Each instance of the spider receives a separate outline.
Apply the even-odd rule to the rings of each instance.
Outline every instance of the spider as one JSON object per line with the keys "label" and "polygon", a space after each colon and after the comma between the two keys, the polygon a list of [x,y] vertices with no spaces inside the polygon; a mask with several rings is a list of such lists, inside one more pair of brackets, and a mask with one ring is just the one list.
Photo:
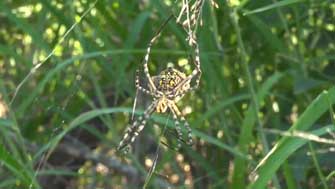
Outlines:
{"label": "spider", "polygon": [[[119,151],[133,143],[145,126],[147,121],[153,112],[164,113],[168,110],[172,113],[175,124],[178,137],[178,148],[180,148],[183,134],[180,126],[180,122],[183,122],[187,132],[187,144],[192,145],[192,131],[188,123],[183,115],[175,104],[187,93],[198,88],[201,76],[200,62],[200,58],[198,44],[194,42],[195,51],[194,49],[195,58],[194,62],[195,68],[190,75],[188,75],[170,66],[169,66],[158,75],[156,76],[151,76],[148,67],[148,63],[152,45],[160,35],[162,29],[172,17],[170,16],[161,27],[156,34],[151,40],[148,46],[146,54],[144,58],[143,69],[146,78],[148,82],[148,87],[142,86],[140,84],[139,70],[136,71],[135,85],[138,90],[153,97],[153,102],[148,106],[143,115],[133,122],[131,126],[127,128],[125,133],[118,147]],[[195,84],[191,87],[191,82],[195,77]]]}

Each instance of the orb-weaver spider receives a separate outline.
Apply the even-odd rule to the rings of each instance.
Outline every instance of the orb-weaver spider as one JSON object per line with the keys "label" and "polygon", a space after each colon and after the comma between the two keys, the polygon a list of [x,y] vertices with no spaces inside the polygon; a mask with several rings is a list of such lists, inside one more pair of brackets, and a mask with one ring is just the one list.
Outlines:
{"label": "orb-weaver spider", "polygon": [[[148,46],[144,60],[143,66],[145,75],[148,82],[148,87],[141,86],[140,83],[139,70],[136,71],[136,76],[135,83],[137,90],[138,90],[153,97],[153,101],[144,112],[143,116],[140,116],[131,126],[126,129],[126,132],[117,149],[121,150],[132,143],[143,129],[151,114],[155,112],[160,113],[165,113],[168,109],[173,114],[173,118],[175,122],[176,129],[178,136],[178,148],[181,147],[182,133],[179,120],[184,123],[187,133],[188,138],[187,142],[190,146],[193,143],[192,138],[192,131],[187,121],[178,108],[176,104],[184,95],[194,89],[198,88],[201,76],[199,48],[197,43],[193,43],[192,46],[195,50],[195,61],[194,59],[195,68],[190,75],[188,75],[169,66],[158,75],[156,76],[151,76],[148,67],[148,63],[152,45],[160,35],[162,29],[172,17],[171,15],[163,24],[155,35],[151,40]],[[191,86],[191,80],[196,77],[194,86]]]}

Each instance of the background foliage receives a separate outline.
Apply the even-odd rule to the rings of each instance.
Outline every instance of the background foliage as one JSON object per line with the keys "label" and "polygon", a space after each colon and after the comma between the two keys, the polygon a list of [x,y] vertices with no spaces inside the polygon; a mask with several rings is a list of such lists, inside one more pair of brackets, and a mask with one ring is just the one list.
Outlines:
{"label": "background foliage", "polygon": [[[133,103],[136,96],[134,81],[135,70],[140,66],[148,43],[161,23],[172,13],[177,14],[180,8],[180,1],[156,0],[146,1],[114,0],[82,1],[43,0],[17,1],[0,1],[0,115],[0,188],[138,188],[145,186],[152,188],[291,188],[335,188],[334,136],[334,115],[332,107],[335,102],[334,76],[335,72],[335,2],[331,0],[262,0],[256,1],[244,0],[216,1],[219,8],[212,7],[209,0],[204,3],[202,18],[203,25],[197,31],[200,48],[203,75],[199,89],[186,96],[180,104],[192,128],[196,143],[192,148],[185,145],[179,153],[173,150],[176,140],[170,115],[155,115],[133,147],[133,152],[125,156],[114,151],[126,126],[130,122]],[[151,53],[150,71],[154,76],[170,62],[180,69],[189,74],[193,67],[189,60],[190,51],[185,41],[186,34],[176,23],[170,22]],[[140,93],[137,97],[137,115],[152,100]],[[164,141],[168,146],[160,145],[157,152],[158,141]]]}

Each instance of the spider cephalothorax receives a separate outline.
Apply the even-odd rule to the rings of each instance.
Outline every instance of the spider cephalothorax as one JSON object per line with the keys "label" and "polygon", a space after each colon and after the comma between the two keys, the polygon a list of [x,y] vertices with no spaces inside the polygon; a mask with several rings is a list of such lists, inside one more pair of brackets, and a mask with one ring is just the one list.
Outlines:
{"label": "spider cephalothorax", "polygon": [[[165,70],[161,71],[159,75],[155,76],[150,75],[148,67],[148,62],[152,44],[153,44],[160,34],[160,30],[157,35],[151,40],[147,49],[147,52],[144,58],[144,62],[143,66],[145,75],[148,83],[148,87],[144,87],[140,85],[139,71],[136,72],[136,78],[135,83],[137,90],[138,90],[153,97],[153,101],[145,111],[143,116],[141,116],[129,127],[128,127],[124,136],[119,145],[118,149],[120,150],[127,146],[135,140],[137,135],[141,132],[150,116],[153,112],[164,113],[168,110],[173,114],[173,118],[175,121],[176,130],[178,135],[178,147],[181,147],[182,135],[183,135],[180,126],[180,121],[183,122],[188,134],[187,135],[188,138],[187,143],[192,145],[192,132],[187,121],[178,108],[176,104],[185,94],[194,89],[198,88],[201,76],[199,52],[197,43],[192,44],[194,48],[195,59],[194,60],[195,68],[190,75],[188,75],[170,66],[168,66]],[[195,77],[195,85],[191,87],[191,82]],[[168,22],[170,18],[164,23],[165,24]]]}

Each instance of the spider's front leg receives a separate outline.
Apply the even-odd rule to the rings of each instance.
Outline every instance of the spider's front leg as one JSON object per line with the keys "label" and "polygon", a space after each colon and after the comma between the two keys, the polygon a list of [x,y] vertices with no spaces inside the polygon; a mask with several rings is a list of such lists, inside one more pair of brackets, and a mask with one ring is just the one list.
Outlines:
{"label": "spider's front leg", "polygon": [[166,21],[165,19],[165,21],[160,27],[153,38],[150,41],[147,48],[145,58],[144,56],[144,61],[143,65],[144,69],[144,72],[149,83],[151,89],[153,89],[153,91],[156,91],[156,87],[150,75],[148,66],[149,58],[151,50],[151,48],[156,40],[157,39],[158,39],[162,31],[167,24],[174,16],[175,15],[170,15]]}
{"label": "spider's front leg", "polygon": [[156,36],[152,38],[147,48],[147,51],[145,56],[144,59],[143,68],[144,66],[144,73],[149,83],[150,88],[152,88],[155,92],[156,88],[156,87],[153,81],[149,72],[148,64],[150,52],[151,52],[151,47],[156,39],[157,37],[158,39],[159,35],[158,33]]}
{"label": "spider's front leg", "polygon": [[195,86],[190,87],[190,90],[194,90],[198,88],[199,86],[202,73],[200,66],[200,55],[199,48],[197,43],[195,43],[195,58],[194,65],[195,63],[195,68],[192,72],[191,77],[191,79],[195,77],[196,77],[196,82]]}
{"label": "spider's front leg", "polygon": [[[179,98],[183,96],[190,91],[197,89],[199,86],[202,73],[200,66],[200,58],[199,49],[197,44],[195,44],[195,58],[194,65],[195,63],[195,68],[192,72],[191,75],[188,76],[176,86],[169,97],[174,97]],[[193,78],[196,78],[194,86],[190,86]]]}
{"label": "spider's front leg", "polygon": [[[178,136],[178,141],[181,142],[182,140],[182,133],[179,125],[178,116],[183,123],[184,121],[184,125],[187,131],[187,143],[188,145],[192,145],[193,143],[192,135],[192,131],[190,127],[188,122],[187,122],[185,118],[179,110],[177,106],[174,102],[170,102],[172,103],[169,103],[169,108],[173,114],[175,120],[176,128]],[[180,147],[180,143],[179,142],[178,147]]]}
{"label": "spider's front leg", "polygon": [[146,94],[151,95],[151,94],[150,90],[146,89],[146,88],[141,86],[140,81],[139,71],[137,68],[136,72],[135,83],[136,90],[137,89],[142,92]]}
{"label": "spider's front leg", "polygon": [[194,86],[190,86],[184,93],[188,93],[186,92],[197,89],[199,86],[202,73],[200,65],[200,55],[199,48],[197,43],[194,44],[195,48],[195,60],[194,62],[195,68],[189,76],[185,79],[185,83],[189,82],[190,83],[193,78],[196,78]]}
{"label": "spider's front leg", "polygon": [[117,149],[119,151],[123,149],[128,146],[135,141],[136,138],[143,129],[146,123],[150,116],[154,111],[156,106],[156,101],[154,101],[145,111],[143,116],[140,116],[131,126],[127,128],[122,140],[121,140]]}

